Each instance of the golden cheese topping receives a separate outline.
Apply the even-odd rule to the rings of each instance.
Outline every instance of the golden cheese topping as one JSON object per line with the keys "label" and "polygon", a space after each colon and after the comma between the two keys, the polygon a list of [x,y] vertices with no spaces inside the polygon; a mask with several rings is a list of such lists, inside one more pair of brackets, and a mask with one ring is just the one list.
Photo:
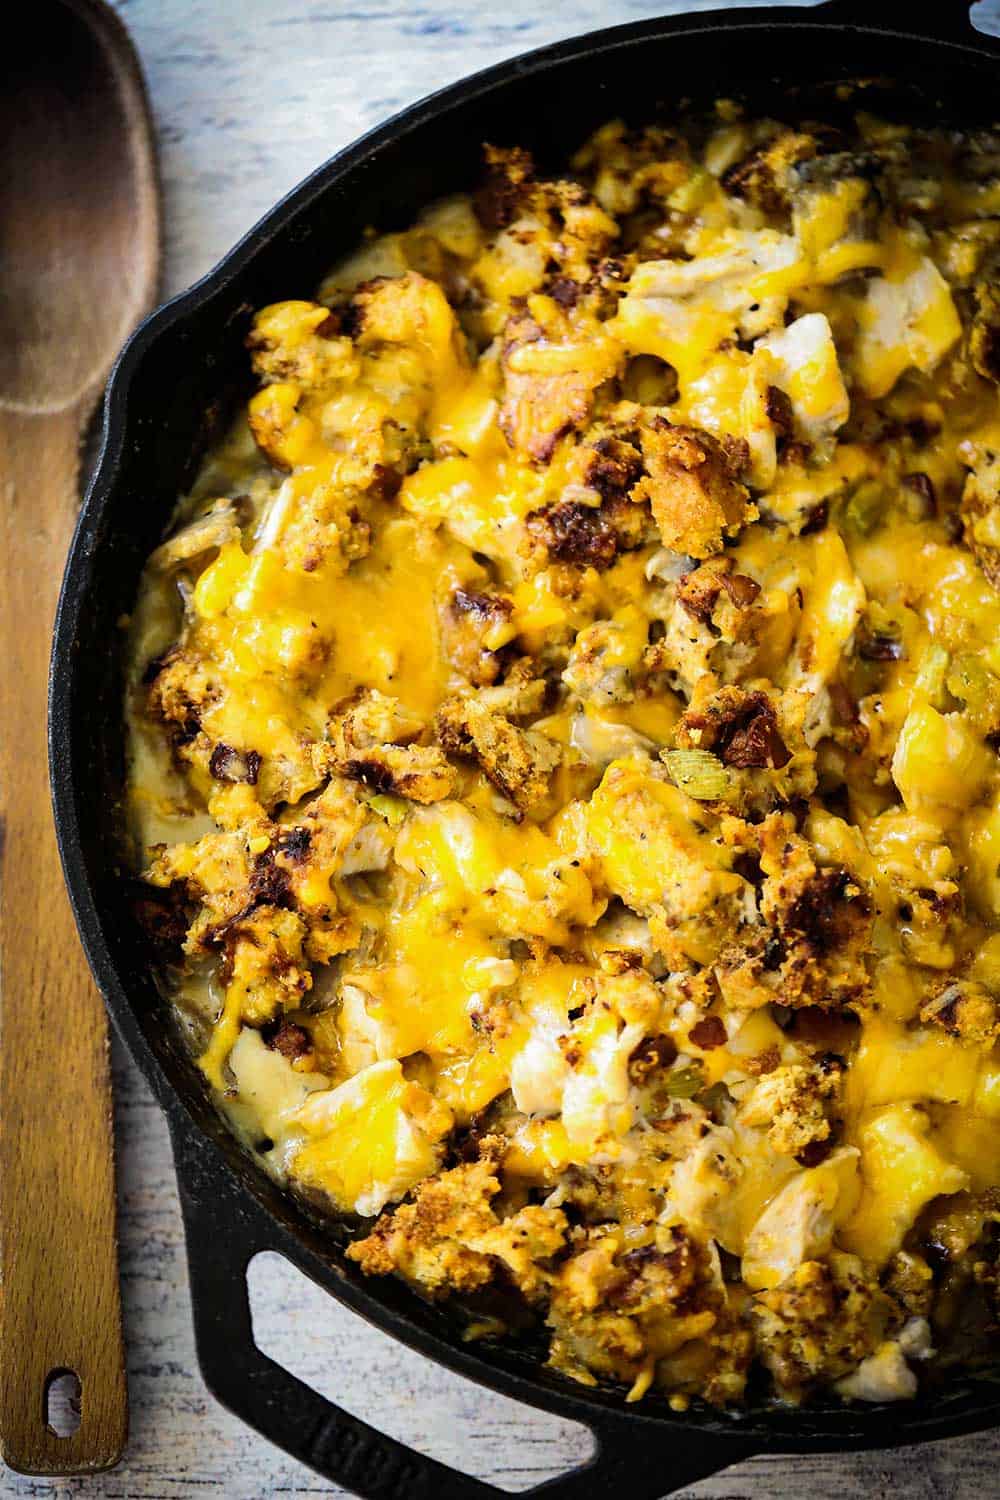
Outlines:
{"label": "golden cheese topping", "polygon": [[549,1332],[552,1365],[575,1379],[721,1404],[741,1402],[752,1369],[786,1402],[834,1389],[845,1401],[909,1397],[933,1369],[986,1354],[997,1317],[1000,1134],[1000,225],[994,137],[912,129],[858,113],[841,97],[836,128],[750,120],[730,101],[683,129],[603,127],[557,180],[541,178],[526,151],[490,149],[477,193],[434,204],[408,232],[372,237],[307,300],[261,308],[247,340],[258,389],[203,469],[147,568],[133,618],[127,705],[131,858],[143,881],[138,911],[209,1089],[268,1171],[357,1230],[348,1253],[371,1275],[396,1274],[461,1310],[468,1295],[491,1287],[493,1333],[533,1318]]}

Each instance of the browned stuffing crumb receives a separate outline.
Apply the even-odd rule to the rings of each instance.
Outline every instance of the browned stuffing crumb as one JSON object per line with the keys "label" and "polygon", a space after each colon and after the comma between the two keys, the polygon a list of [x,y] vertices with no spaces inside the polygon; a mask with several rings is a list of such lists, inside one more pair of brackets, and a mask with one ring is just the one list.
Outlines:
{"label": "browned stuffing crumb", "polygon": [[392,793],[419,803],[428,804],[452,795],[456,782],[455,775],[438,746],[411,743],[425,730],[423,722],[408,714],[397,701],[373,690],[368,690],[330,718],[325,760],[329,768],[380,793]]}
{"label": "browned stuffing crumb", "polygon": [[723,177],[723,184],[727,191],[740,197],[771,214],[781,214],[789,208],[792,170],[798,163],[815,156],[818,144],[811,134],[790,129],[781,132],[728,169]]}
{"label": "browned stuffing crumb", "polygon": [[765,1128],[775,1150],[787,1155],[796,1156],[830,1139],[832,1128],[830,1116],[841,1089],[842,1069],[838,1062],[810,1065],[796,1063],[779,1066],[762,1077],[742,1106],[741,1117],[745,1123]]}
{"label": "browned stuffing crumb", "polygon": [[749,1356],[749,1341],[730,1317],[723,1286],[704,1249],[677,1226],[659,1232],[656,1244],[623,1251],[619,1236],[600,1227],[589,1232],[582,1247],[563,1263],[552,1291],[548,1321],[553,1331],[551,1364],[591,1384],[594,1374],[634,1384],[645,1370],[670,1359],[693,1340],[710,1339],[706,1352],[709,1368],[716,1362],[721,1399],[732,1399],[742,1388]]}
{"label": "browned stuffing crumb", "polygon": [[664,546],[700,560],[721,551],[725,539],[734,536],[758,514],[740,477],[747,456],[739,446],[725,446],[709,434],[690,427],[671,425],[665,418],[655,417],[641,432],[645,476],[632,490],[632,500],[649,502]]}
{"label": "browned stuffing crumb", "polygon": [[497,1214],[493,1202],[500,1190],[495,1151],[503,1144],[486,1137],[481,1144],[482,1156],[478,1161],[449,1170],[419,1186],[410,1202],[381,1217],[368,1237],[349,1246],[346,1254],[370,1274],[383,1274],[396,1269],[431,1295],[455,1289],[467,1292],[485,1286],[502,1270],[530,1302],[546,1292],[553,1278],[548,1265],[564,1246],[567,1226],[562,1211],[529,1205],[503,1219]]}
{"label": "browned stuffing crumb", "polygon": [[447,754],[474,758],[492,783],[520,809],[525,810],[542,801],[547,794],[549,777],[560,759],[559,747],[540,733],[522,730],[498,714],[492,713],[474,698],[452,698],[443,703],[437,714],[436,729],[440,743]]}
{"label": "browned stuffing crumb", "polygon": [[753,1298],[752,1315],[756,1352],[788,1397],[801,1399],[818,1382],[832,1382],[851,1371],[900,1325],[903,1316],[898,1303],[883,1290],[857,1257],[836,1252],[825,1262],[806,1262],[776,1289],[759,1293]]}
{"label": "browned stuffing crumb", "polygon": [[463,677],[473,686],[482,687],[494,684],[501,675],[510,652],[505,650],[512,635],[509,624],[513,610],[513,603],[509,596],[488,589],[456,588],[440,613],[445,654]]}
{"label": "browned stuffing crumb", "polygon": [[[749,692],[737,687],[724,687],[707,699],[696,709],[690,709],[680,718],[675,741],[680,747],[710,749],[727,765],[739,769],[758,768],[779,769],[786,765],[791,756],[779,732],[775,710],[767,694],[759,690]],[[730,581],[724,574],[723,582]]]}
{"label": "browned stuffing crumb", "polygon": [[593,414],[596,391],[618,373],[622,354],[608,341],[602,342],[597,323],[589,329],[591,344],[586,361],[577,369],[550,368],[550,351],[578,340],[584,331],[575,329],[563,309],[552,298],[533,297],[530,310],[516,310],[506,322],[501,363],[504,374],[504,397],[498,423],[512,449],[538,463],[549,462],[559,439],[583,426]]}
{"label": "browned stuffing crumb", "polygon": [[262,1032],[266,1045],[290,1060],[300,1059],[308,1055],[311,1050],[311,1043],[308,1032],[284,1016],[277,1024],[271,1023],[264,1027]]}
{"label": "browned stuffing crumb", "polygon": [[975,555],[987,577],[995,588],[1000,589],[1000,454],[980,444],[966,442],[961,445],[960,451],[970,470],[962,492],[961,509],[965,541]]}
{"label": "browned stuffing crumb", "polygon": [[989,1046],[1000,1036],[1000,1004],[997,997],[976,981],[956,980],[948,983],[921,1009],[920,1020],[935,1024],[969,1044]]}
{"label": "browned stuffing crumb", "polygon": [[984,278],[975,285],[976,311],[969,330],[969,352],[972,365],[978,374],[995,384],[1000,383],[1000,288],[994,278]]}
{"label": "browned stuffing crumb", "polygon": [[650,536],[648,512],[620,497],[612,497],[593,507],[577,501],[563,502],[532,513],[525,520],[532,548],[537,545],[550,560],[606,571],[622,553],[634,550],[648,543]]}

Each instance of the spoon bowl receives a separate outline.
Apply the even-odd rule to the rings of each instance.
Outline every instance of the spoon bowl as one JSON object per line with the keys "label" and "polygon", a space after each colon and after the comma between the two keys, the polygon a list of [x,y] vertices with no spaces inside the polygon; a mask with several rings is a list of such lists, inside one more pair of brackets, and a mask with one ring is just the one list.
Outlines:
{"label": "spoon bowl", "polygon": [[96,395],[123,340],[153,300],[158,264],[157,200],[152,143],[141,75],[129,37],[113,12],[92,0],[38,0],[19,20],[19,47],[7,49],[0,63],[0,408],[24,412],[52,412]]}

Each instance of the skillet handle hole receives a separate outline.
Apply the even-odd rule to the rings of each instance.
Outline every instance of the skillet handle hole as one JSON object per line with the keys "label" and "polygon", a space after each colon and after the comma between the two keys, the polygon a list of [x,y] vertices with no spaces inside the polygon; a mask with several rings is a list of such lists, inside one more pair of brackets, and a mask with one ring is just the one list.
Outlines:
{"label": "skillet handle hole", "polygon": [[595,1441],[587,1426],[543,1412],[481,1387],[404,1346],[342,1306],[276,1251],[261,1251],[248,1262],[247,1278],[254,1342],[262,1353],[345,1411],[418,1452],[508,1493],[520,1493],[587,1463],[595,1453]]}
{"label": "skillet handle hole", "polygon": [[1000,0],[978,0],[972,4],[970,14],[970,22],[974,30],[990,36],[1000,37]]}

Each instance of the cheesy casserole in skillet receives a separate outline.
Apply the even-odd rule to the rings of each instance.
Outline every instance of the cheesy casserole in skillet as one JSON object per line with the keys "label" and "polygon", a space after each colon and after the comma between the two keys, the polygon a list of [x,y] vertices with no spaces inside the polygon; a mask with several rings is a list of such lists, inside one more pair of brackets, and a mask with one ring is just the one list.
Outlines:
{"label": "cheesy casserole in skillet", "polygon": [[457,1297],[470,1336],[542,1331],[553,1366],[579,1380],[710,1401],[901,1398],[954,1360],[986,1357],[999,1306],[1000,1161],[1000,138],[900,127],[860,112],[841,127],[750,121],[726,101],[684,130],[606,126],[553,181],[522,150],[488,148],[480,191],[433,205],[410,231],[373,237],[308,299],[261,308],[247,343],[259,389],[180,507],[173,533],[151,557],[131,627],[129,812],[141,910],[202,1072],[239,1133],[276,1177],[353,1228],[349,1254],[369,1275],[399,1274],[429,1298]]}

